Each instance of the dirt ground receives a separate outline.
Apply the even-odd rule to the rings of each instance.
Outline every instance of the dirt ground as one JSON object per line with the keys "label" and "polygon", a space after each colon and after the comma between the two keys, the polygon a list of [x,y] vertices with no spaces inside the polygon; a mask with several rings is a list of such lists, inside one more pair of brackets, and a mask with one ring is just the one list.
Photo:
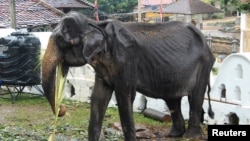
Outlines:
{"label": "dirt ground", "polygon": [[[24,141],[28,140],[33,141],[40,140],[38,141],[43,141],[47,140],[51,132],[52,132],[52,128],[54,117],[48,104],[46,100],[40,101],[30,103],[31,99],[30,98],[26,104],[24,99],[21,103],[17,100],[15,104],[11,104],[11,100],[4,100],[0,99],[0,140],[12,141],[13,140]],[[70,111],[70,116],[64,119],[60,119],[57,130],[58,130],[56,141],[66,141],[70,140],[77,141],[83,141],[87,140],[88,115],[78,114],[82,112],[80,108],[87,107],[80,104],[76,105],[67,105],[67,111]],[[205,134],[203,139],[196,139],[170,138],[166,138],[165,136],[168,132],[170,128],[169,126],[161,126],[161,127],[142,124],[136,124],[137,133],[136,134],[139,141],[186,141],[190,140],[195,141],[202,141],[207,139]],[[103,131],[101,136],[102,140],[100,141],[122,141],[123,137],[119,120],[111,125],[103,128]],[[111,115],[106,116],[104,122],[109,120],[114,117]],[[206,135],[206,126],[204,126],[204,132]],[[80,121],[74,124],[78,120]],[[35,101],[38,99],[33,99]],[[71,119],[68,121],[69,117]]]}

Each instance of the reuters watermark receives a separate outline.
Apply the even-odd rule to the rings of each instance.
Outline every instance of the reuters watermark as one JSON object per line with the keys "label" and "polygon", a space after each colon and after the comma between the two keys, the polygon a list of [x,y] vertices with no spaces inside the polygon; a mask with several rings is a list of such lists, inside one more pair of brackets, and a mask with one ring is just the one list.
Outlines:
{"label": "reuters watermark", "polygon": [[241,139],[241,141],[249,140],[250,134],[250,125],[208,125],[208,140],[220,139],[225,138],[231,138],[233,137],[235,139]]}

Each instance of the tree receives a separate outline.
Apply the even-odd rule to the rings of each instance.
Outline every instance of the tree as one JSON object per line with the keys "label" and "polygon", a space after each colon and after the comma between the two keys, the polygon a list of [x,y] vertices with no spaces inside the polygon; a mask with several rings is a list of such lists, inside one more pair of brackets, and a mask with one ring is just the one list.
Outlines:
{"label": "tree", "polygon": [[[137,0],[98,0],[98,4],[99,10],[109,14],[120,13],[124,13],[131,12],[133,9],[137,4]],[[95,0],[88,0],[94,3]]]}
{"label": "tree", "polygon": [[239,11],[245,13],[250,13],[250,0],[243,0],[245,1],[241,0],[241,3],[239,2],[238,6],[239,4],[238,9]]}
{"label": "tree", "polygon": [[221,0],[221,5],[224,10],[226,15],[231,15],[231,11],[234,11],[232,10],[236,11],[237,9],[238,4],[239,6],[239,0]]}

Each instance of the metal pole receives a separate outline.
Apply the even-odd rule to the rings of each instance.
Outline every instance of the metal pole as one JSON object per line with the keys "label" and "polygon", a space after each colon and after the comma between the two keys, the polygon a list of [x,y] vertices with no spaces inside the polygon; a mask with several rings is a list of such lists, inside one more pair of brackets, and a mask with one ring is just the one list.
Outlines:
{"label": "metal pole", "polygon": [[163,21],[163,17],[162,4],[162,0],[160,2],[160,19],[162,23]]}
{"label": "metal pole", "polygon": [[212,38],[210,34],[209,34],[207,38],[207,42],[210,49],[212,49]]}
{"label": "metal pole", "polygon": [[16,15],[15,4],[15,0],[9,0],[10,7],[10,11],[11,23],[11,27],[15,29],[16,29]]}

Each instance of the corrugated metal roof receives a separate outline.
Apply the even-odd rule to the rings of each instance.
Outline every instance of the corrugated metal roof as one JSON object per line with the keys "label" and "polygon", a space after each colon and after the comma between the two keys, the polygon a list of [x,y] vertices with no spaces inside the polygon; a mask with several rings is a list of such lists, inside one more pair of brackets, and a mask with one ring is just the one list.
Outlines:
{"label": "corrugated metal roof", "polygon": [[179,0],[163,7],[163,12],[165,13],[182,14],[195,14],[212,13],[217,13],[222,12],[221,10],[217,8],[203,2],[204,1],[196,0]]}
{"label": "corrugated metal roof", "polygon": [[161,3],[164,4],[168,4],[174,1],[172,0],[141,0],[141,5],[160,5]]}
{"label": "corrugated metal roof", "polygon": [[[55,8],[41,0],[15,0],[16,10],[16,22],[17,28],[23,28],[29,26],[47,25],[51,24],[55,24],[59,22],[61,18],[64,14],[59,10]],[[10,9],[9,0],[1,0],[0,7],[0,25],[1,25],[5,27],[10,27],[11,23],[10,14]]]}

